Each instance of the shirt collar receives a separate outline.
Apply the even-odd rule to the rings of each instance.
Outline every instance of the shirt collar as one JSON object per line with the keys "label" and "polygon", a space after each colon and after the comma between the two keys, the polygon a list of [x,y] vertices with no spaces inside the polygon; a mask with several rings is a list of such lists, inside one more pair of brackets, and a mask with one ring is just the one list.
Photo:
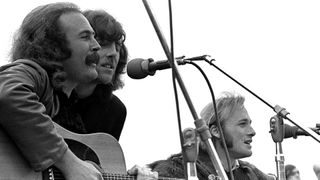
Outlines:
{"label": "shirt collar", "polygon": [[237,160],[235,160],[235,162],[232,168],[232,171],[240,167],[239,161]]}
{"label": "shirt collar", "polygon": [[[232,166],[231,170],[233,171],[240,167],[239,161],[237,160],[235,160],[234,164]],[[224,170],[227,172],[230,172],[226,170]]]}

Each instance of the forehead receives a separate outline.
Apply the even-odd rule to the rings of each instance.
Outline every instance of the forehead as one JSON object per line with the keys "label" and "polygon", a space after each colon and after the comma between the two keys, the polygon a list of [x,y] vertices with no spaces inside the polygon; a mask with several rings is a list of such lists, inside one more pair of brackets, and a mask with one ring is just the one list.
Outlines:
{"label": "forehead", "polygon": [[70,13],[62,14],[59,18],[59,23],[61,27],[61,30],[65,32],[65,33],[69,33],[78,34],[82,32],[87,31],[93,32],[93,30],[88,21],[81,13],[75,12]]}
{"label": "forehead", "polygon": [[232,111],[225,123],[236,123],[242,120],[246,119],[250,121],[251,121],[251,120],[247,111],[245,107],[239,107],[235,108],[233,112]]}

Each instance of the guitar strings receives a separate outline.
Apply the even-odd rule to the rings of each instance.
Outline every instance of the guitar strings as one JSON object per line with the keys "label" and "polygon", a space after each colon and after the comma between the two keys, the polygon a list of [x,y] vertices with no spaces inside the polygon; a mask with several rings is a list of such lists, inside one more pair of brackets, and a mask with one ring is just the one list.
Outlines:
{"label": "guitar strings", "polygon": [[[121,174],[104,173],[102,175],[105,180],[135,180],[136,178],[136,176]],[[65,178],[64,178],[62,173],[60,172],[54,172],[54,179],[59,180],[65,180]],[[163,177],[159,177],[158,180],[183,180],[185,179],[175,178]]]}

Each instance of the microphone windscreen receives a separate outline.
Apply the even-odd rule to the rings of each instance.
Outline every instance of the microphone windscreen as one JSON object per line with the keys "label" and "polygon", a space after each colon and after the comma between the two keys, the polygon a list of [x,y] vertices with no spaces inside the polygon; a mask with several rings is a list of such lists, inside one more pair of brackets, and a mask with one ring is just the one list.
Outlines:
{"label": "microphone windscreen", "polygon": [[144,78],[149,74],[144,73],[144,72],[142,68],[142,62],[145,61],[145,60],[141,58],[136,58],[138,59],[134,59],[128,62],[127,67],[127,72],[128,76],[132,78],[133,79],[140,79]]}
{"label": "microphone windscreen", "polygon": [[297,137],[297,133],[298,127],[295,126],[291,126],[287,124],[284,124],[285,130],[284,128],[285,132],[284,130],[285,134],[284,132],[284,138],[291,138],[291,137],[295,138]]}

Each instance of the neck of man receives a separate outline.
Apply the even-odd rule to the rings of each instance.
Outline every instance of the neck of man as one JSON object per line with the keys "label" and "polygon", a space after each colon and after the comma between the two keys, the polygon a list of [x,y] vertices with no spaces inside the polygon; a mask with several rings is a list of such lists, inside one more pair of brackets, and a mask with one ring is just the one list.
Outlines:
{"label": "neck of man", "polygon": [[94,90],[97,85],[97,83],[91,82],[92,83],[80,84],[75,88],[75,90],[79,98],[85,98],[89,96],[93,93]]}
{"label": "neck of man", "polygon": [[[230,172],[230,168],[229,168],[227,159],[226,155],[225,150],[220,142],[216,141],[218,142],[215,142],[215,147],[218,155],[220,159],[221,163],[223,167],[226,172]],[[229,152],[231,167],[232,170],[234,166],[235,168],[236,162],[237,159],[233,158],[230,154]]]}
{"label": "neck of man", "polygon": [[63,81],[62,90],[67,96],[68,97],[70,97],[72,90],[76,87],[76,83],[68,81],[65,81],[64,83]]}

